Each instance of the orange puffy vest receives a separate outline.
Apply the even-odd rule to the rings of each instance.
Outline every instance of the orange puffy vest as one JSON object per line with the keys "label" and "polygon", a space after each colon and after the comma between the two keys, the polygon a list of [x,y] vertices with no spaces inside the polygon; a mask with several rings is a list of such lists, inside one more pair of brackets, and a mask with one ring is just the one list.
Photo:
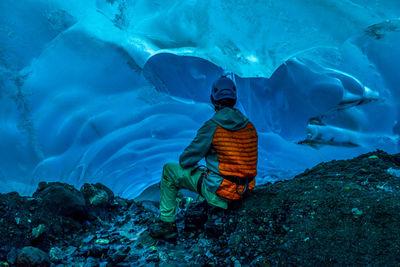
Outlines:
{"label": "orange puffy vest", "polygon": [[231,131],[218,126],[214,134],[212,143],[212,147],[216,150],[219,163],[219,172],[224,179],[216,191],[216,194],[223,198],[231,200],[237,200],[242,198],[245,191],[251,191],[255,185],[255,177],[257,174],[257,157],[258,153],[257,144],[258,140],[257,133],[252,123],[248,122],[247,126],[237,131]]}

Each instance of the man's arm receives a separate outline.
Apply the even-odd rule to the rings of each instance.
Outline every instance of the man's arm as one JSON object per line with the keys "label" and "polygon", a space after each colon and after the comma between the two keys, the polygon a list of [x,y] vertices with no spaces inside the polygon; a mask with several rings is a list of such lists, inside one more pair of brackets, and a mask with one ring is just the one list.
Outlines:
{"label": "man's arm", "polygon": [[211,146],[214,134],[217,127],[216,123],[208,119],[204,124],[198,131],[195,137],[191,143],[183,152],[180,156],[179,162],[182,167],[185,168],[193,167],[206,155],[209,150]]}

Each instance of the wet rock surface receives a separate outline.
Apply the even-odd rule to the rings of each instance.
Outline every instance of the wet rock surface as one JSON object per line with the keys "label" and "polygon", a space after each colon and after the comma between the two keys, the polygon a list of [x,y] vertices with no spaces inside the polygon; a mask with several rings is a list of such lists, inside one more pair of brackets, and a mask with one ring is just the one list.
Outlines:
{"label": "wet rock surface", "polygon": [[48,255],[43,251],[39,249],[34,247],[28,246],[29,247],[25,247],[18,252],[15,263],[16,266],[41,266],[45,267],[50,266],[50,261]]}
{"label": "wet rock surface", "polygon": [[[178,209],[177,221],[179,236],[173,243],[151,238],[147,230],[157,219],[158,203],[149,201],[138,202],[115,197],[109,189],[100,184],[86,185],[79,191],[68,185],[60,183],[43,183],[32,197],[20,197],[17,193],[0,194],[0,261],[15,265],[23,261],[26,266],[58,266],[184,266],[188,265],[205,266],[211,265],[222,266],[323,266],[368,265],[391,266],[400,264],[400,176],[400,155],[389,155],[381,151],[375,151],[350,160],[333,161],[319,164],[290,180],[259,185],[250,196],[241,202],[235,204],[227,211],[208,206],[205,202],[181,196]],[[63,207],[46,208],[46,201],[54,203],[72,195],[78,208],[86,212],[80,218],[62,211]]]}

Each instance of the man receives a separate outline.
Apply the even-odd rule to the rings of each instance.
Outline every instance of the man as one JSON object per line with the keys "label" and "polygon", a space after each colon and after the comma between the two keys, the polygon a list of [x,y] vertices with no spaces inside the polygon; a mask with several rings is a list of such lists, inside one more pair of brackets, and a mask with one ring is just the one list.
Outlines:
{"label": "man", "polygon": [[[175,223],[175,211],[177,194],[179,189],[187,189],[198,193],[204,197],[209,204],[224,209],[228,209],[228,203],[240,199],[254,188],[257,171],[257,133],[252,123],[238,110],[234,108],[237,97],[235,83],[226,76],[222,76],[213,83],[211,94],[211,100],[217,113],[199,129],[195,138],[180,156],[179,163],[168,163],[164,165],[160,187],[160,222],[152,227],[150,235],[155,238],[173,239],[178,235]],[[206,168],[200,168],[197,164],[204,156],[206,161]]]}

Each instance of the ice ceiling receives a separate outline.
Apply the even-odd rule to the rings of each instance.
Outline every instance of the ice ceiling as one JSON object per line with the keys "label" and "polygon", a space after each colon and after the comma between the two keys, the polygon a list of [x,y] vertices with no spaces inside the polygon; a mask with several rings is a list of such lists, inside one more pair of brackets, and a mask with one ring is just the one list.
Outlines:
{"label": "ice ceiling", "polygon": [[94,1],[28,0],[24,1],[2,0],[0,4],[0,192],[16,191],[29,195],[40,181],[64,181],[79,187],[85,182],[102,182],[123,197],[135,197],[150,185],[159,181],[162,165],[169,161],[177,161],[179,154],[190,141],[201,124],[214,113],[209,103],[209,85],[222,73],[230,71],[239,87],[239,108],[251,118],[259,132],[259,169],[258,182],[287,178],[321,161],[345,158],[379,148],[391,152],[399,151],[399,119],[400,79],[398,63],[400,59],[400,2],[396,0],[339,0],[225,1],[203,0],[170,1],[160,0],[100,0]]}

